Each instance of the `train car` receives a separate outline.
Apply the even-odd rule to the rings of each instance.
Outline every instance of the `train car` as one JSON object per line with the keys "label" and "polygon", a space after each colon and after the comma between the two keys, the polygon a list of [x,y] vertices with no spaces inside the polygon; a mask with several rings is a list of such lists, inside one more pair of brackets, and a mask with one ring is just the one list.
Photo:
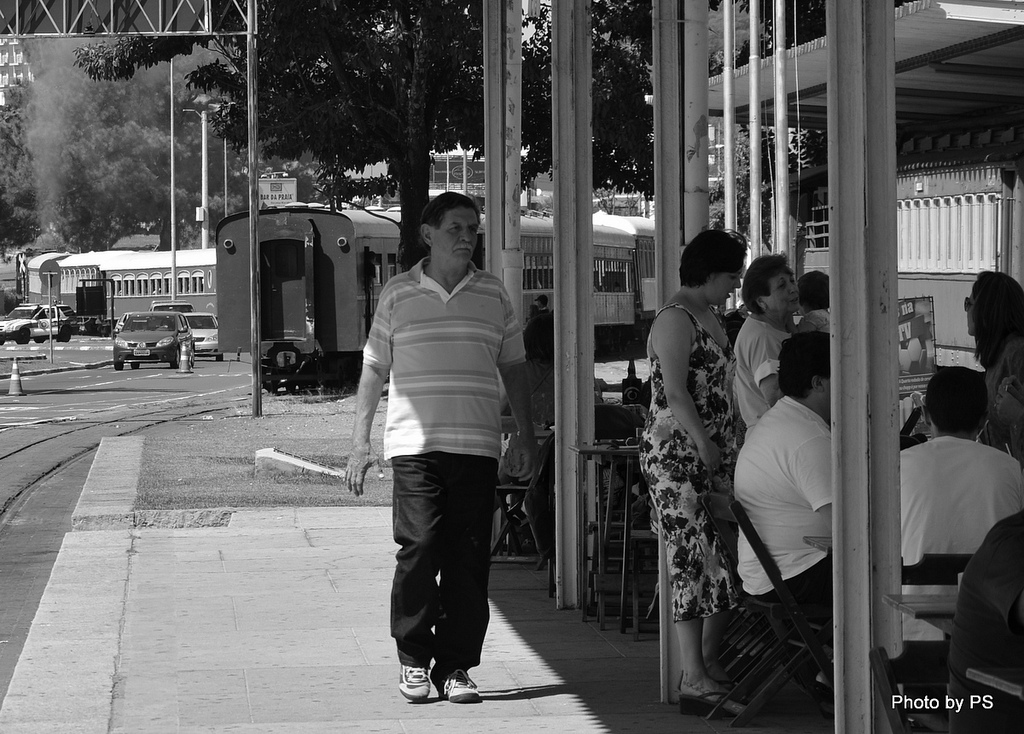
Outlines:
{"label": "train car", "polygon": [[[261,354],[265,386],[269,391],[352,381],[357,375],[360,354],[372,320],[381,288],[398,270],[399,225],[397,212],[331,211],[321,207],[299,204],[260,211]],[[595,342],[598,352],[617,349],[645,335],[654,309],[643,297],[644,283],[653,283],[653,223],[646,219],[636,224],[618,216],[594,225],[594,286]],[[251,314],[248,213],[242,212],[221,220],[216,232],[217,270],[222,296],[219,311],[221,349],[250,351]],[[521,223],[521,244],[524,256],[522,315],[539,294],[554,295],[554,230],[550,218],[524,217]],[[483,262],[483,234],[473,260]]]}
{"label": "train car", "polygon": [[[934,356],[936,365],[977,367],[973,354],[975,347],[974,339],[968,334],[963,305],[979,272],[986,270],[1001,270],[1015,274],[1020,245],[1013,243],[1019,204],[1014,201],[1014,186],[1019,187],[1013,161],[986,160],[927,168],[903,164],[898,172],[896,185],[898,288],[899,298],[931,300],[933,311]],[[812,188],[815,205],[801,211],[811,241],[803,256],[803,269],[829,270],[829,245],[827,213],[827,187]]]}
{"label": "train car", "polygon": [[[654,313],[654,221],[636,217],[622,217],[600,213],[594,215],[593,239],[595,348],[598,353],[620,350],[631,342],[645,337]],[[526,216],[521,219],[521,243],[524,259],[523,282],[523,314],[529,313],[529,307],[538,295],[544,294],[554,304],[554,227],[551,218]]]}
{"label": "train car", "polygon": [[[270,391],[347,382],[358,376],[359,358],[382,285],[398,270],[399,227],[392,217],[358,210],[333,211],[312,205],[295,205],[261,210],[259,226],[261,353],[264,387]],[[250,249],[248,211],[223,218],[216,230],[217,267],[222,296],[218,313],[220,347],[226,351],[251,349]]]}
{"label": "train car", "polygon": [[[29,300],[43,299],[44,288],[40,269],[45,262],[55,260],[60,267],[60,298],[74,305],[79,286],[103,284],[109,301],[103,312],[118,315],[128,312],[148,310],[153,300],[170,298],[172,274],[170,251],[103,251],[72,254],[60,253],[46,253],[31,259],[28,264]],[[205,250],[179,250],[174,253],[176,284],[175,300],[191,302],[196,311],[217,312],[216,271],[216,252],[210,248]]]}

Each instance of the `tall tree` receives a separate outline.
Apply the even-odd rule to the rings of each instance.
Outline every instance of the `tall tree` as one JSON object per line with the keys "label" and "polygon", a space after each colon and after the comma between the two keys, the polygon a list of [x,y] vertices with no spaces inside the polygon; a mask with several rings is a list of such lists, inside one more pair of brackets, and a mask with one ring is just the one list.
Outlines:
{"label": "tall tree", "polygon": [[[318,162],[320,187],[335,202],[398,192],[402,203],[402,263],[407,267],[419,257],[418,216],[427,201],[432,151],[462,147],[479,148],[482,141],[482,48],[480,3],[469,0],[368,0],[358,3],[329,0],[257,0],[260,20],[259,67],[260,143],[263,155],[297,159],[308,153]],[[224,98],[213,117],[214,127],[240,150],[246,145],[245,46],[240,37],[165,39],[125,38],[78,49],[78,62],[94,79],[128,79],[138,70],[189,52],[197,45],[216,49],[221,57],[188,75],[191,87]],[[388,164],[387,174],[365,179],[350,175],[382,160]]]}
{"label": "tall tree", "polygon": [[39,233],[35,192],[32,182],[32,166],[31,157],[26,144],[24,119],[26,91],[18,87],[7,90],[7,104],[0,107],[0,256],[6,256],[9,250],[15,250],[31,243]]}

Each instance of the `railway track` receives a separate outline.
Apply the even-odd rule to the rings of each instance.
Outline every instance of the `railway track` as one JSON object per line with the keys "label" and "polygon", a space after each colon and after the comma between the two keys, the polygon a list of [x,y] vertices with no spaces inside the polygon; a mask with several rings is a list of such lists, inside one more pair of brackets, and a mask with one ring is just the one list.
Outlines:
{"label": "railway track", "polygon": [[4,447],[0,452],[0,475],[3,479],[0,489],[0,535],[37,486],[50,480],[62,470],[97,449],[103,437],[133,435],[167,423],[195,420],[200,416],[208,416],[225,413],[234,409],[247,398],[240,397],[232,400],[220,400],[200,405],[183,405],[169,408],[166,403],[141,410],[119,411],[114,415],[97,418],[51,421],[6,428],[0,431],[5,438]]}

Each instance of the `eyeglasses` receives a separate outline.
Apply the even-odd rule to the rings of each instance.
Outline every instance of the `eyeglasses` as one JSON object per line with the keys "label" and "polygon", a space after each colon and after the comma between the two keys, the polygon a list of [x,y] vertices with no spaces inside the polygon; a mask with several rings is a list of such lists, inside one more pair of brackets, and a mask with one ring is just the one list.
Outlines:
{"label": "eyeglasses", "polygon": [[969,296],[964,299],[964,311],[969,312],[975,303],[973,299]]}

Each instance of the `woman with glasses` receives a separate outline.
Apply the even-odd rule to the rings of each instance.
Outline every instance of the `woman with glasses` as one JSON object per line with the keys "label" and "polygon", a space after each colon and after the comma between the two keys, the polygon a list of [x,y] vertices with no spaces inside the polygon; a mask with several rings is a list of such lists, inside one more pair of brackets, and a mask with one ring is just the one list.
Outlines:
{"label": "woman with glasses", "polygon": [[974,337],[976,346],[975,357],[984,369],[988,398],[988,423],[979,438],[983,443],[1009,453],[1020,461],[1024,460],[1024,408],[1014,396],[1024,380],[1024,288],[1010,276],[999,272],[986,271],[979,274],[964,305],[967,316],[968,333]]}

